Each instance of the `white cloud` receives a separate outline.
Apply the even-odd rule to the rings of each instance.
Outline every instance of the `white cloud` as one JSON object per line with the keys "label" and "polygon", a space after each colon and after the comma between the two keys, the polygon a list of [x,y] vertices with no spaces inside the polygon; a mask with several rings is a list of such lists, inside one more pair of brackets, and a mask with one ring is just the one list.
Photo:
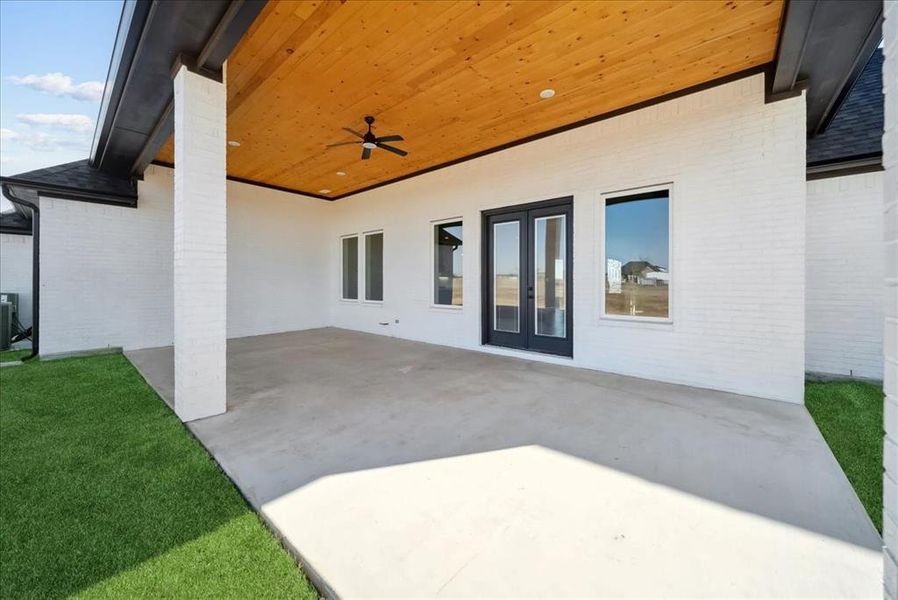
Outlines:
{"label": "white cloud", "polygon": [[57,72],[43,75],[9,76],[9,80],[16,84],[21,85],[56,96],[67,96],[80,100],[98,102],[102,99],[104,84],[98,81],[89,81],[75,84],[71,77],[62,73]]}
{"label": "white cloud", "polygon": [[82,133],[91,131],[93,127],[93,122],[88,116],[81,114],[46,113],[17,114],[17,119],[22,122],[30,125],[47,126]]}
{"label": "white cloud", "polygon": [[35,150],[44,152],[49,151],[53,151],[64,148],[79,148],[89,146],[89,139],[84,136],[77,138],[68,137],[49,134],[44,132],[23,131],[14,131],[3,127],[0,131],[0,140],[21,144]]}

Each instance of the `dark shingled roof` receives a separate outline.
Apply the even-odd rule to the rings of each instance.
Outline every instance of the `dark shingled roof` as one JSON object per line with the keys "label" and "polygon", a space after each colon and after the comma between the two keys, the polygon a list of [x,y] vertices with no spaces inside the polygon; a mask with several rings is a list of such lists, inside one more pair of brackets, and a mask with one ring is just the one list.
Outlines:
{"label": "dark shingled roof", "polygon": [[90,167],[87,159],[22,173],[7,177],[0,177],[0,183],[11,185],[19,185],[43,191],[52,196],[54,193],[60,196],[90,201],[113,201],[128,205],[135,205],[137,200],[137,191],[131,180],[114,176]]}
{"label": "dark shingled roof", "polygon": [[32,228],[30,214],[26,215],[19,211],[15,210],[0,213],[0,233],[6,233],[30,235]]}
{"label": "dark shingled roof", "polygon": [[807,143],[807,162],[808,166],[846,161],[853,159],[875,156],[882,153],[882,138],[884,122],[884,100],[882,92],[882,76],[883,54],[882,49],[877,49],[870,59],[824,133],[809,139]]}

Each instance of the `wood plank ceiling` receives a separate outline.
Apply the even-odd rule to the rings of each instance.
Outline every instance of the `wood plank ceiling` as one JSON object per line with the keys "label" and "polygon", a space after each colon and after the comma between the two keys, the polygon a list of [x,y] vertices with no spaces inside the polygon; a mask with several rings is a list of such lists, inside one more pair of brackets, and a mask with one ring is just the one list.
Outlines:
{"label": "wood plank ceiling", "polygon": [[[566,125],[768,63],[774,59],[783,1],[621,1],[609,2],[535,1],[347,1],[277,1],[271,0],[228,60],[228,138],[241,144],[228,149],[229,176],[333,198]],[[375,134],[401,134],[406,141],[393,144],[410,152],[404,158],[376,148],[370,160],[360,161],[360,145],[325,149],[327,144],[353,139],[342,127],[364,131],[363,116],[376,116]],[[156,160],[174,164],[171,138],[161,150]],[[541,99],[539,92],[549,87],[557,91],[553,99]]]}

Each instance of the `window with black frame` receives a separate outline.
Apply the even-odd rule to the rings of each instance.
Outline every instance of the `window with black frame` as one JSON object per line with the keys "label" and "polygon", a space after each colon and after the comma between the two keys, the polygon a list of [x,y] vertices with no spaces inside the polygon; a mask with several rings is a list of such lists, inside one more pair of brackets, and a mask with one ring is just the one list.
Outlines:
{"label": "window with black frame", "polygon": [[346,300],[358,300],[358,236],[349,236],[342,238],[341,248],[342,252],[341,285],[341,297]]}
{"label": "window with black frame", "polygon": [[605,203],[605,271],[604,315],[609,316],[654,319],[670,319],[670,202],[669,191],[665,189],[633,195],[607,198]]}
{"label": "window with black frame", "polygon": [[434,224],[434,304],[448,306],[463,306],[463,227],[461,221]]}

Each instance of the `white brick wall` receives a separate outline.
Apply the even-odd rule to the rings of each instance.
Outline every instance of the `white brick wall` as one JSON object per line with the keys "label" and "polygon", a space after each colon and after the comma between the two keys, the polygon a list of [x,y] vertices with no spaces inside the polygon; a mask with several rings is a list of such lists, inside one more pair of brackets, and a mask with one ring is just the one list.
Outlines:
{"label": "white brick wall", "polygon": [[[803,97],[764,105],[763,77],[759,75],[607,120],[335,202],[330,252],[332,322],[338,326],[475,349],[480,344],[480,210],[570,195],[574,195],[574,359],[538,359],[797,402],[802,401],[804,377],[805,109]],[[673,181],[673,326],[624,324],[599,320],[599,193]],[[384,304],[372,305],[339,301],[339,235],[380,228],[384,229]],[[464,310],[431,309],[430,221],[459,216],[464,218]],[[399,318],[400,324],[378,325]],[[394,160],[388,155],[373,160]]]}
{"label": "white brick wall", "polygon": [[[139,209],[122,208],[64,200],[42,199],[42,352],[49,353],[113,346],[132,349],[173,344],[173,204],[173,170],[151,165],[139,187]],[[317,254],[326,245],[328,233],[320,226],[329,205],[319,200],[228,181],[228,338],[324,326],[328,323],[325,288],[320,282],[328,277],[326,266]]]}
{"label": "white brick wall", "polygon": [[884,256],[879,240],[882,232],[882,172],[862,174],[809,181],[807,196],[806,323],[806,368],[807,372],[882,379],[883,355],[882,340]]}
{"label": "white brick wall", "polygon": [[46,354],[121,345],[126,349],[168,345],[172,343],[172,191],[149,175],[139,186],[140,209],[132,209],[41,197],[41,313],[40,352]]}
{"label": "white brick wall", "polygon": [[31,325],[32,305],[32,236],[28,235],[0,234],[0,292],[19,294],[19,320],[26,327]]}
{"label": "white brick wall", "polygon": [[226,89],[224,83],[211,80],[181,67],[174,79],[174,146],[179,167],[174,174],[174,403],[175,412],[184,421],[220,414],[226,410],[227,254],[226,149]]}
{"label": "white brick wall", "polygon": [[[575,196],[574,248],[575,360],[532,357],[585,367],[801,402],[804,370],[804,250],[805,246],[804,101],[800,98],[764,105],[762,76],[755,76],[332,203],[230,182],[228,189],[228,336],[234,336],[332,325],[469,348],[480,348],[480,210],[567,195]],[[54,282],[58,299],[44,309],[53,323],[45,328],[47,352],[110,345],[132,348],[171,344],[171,173],[153,166],[140,186],[140,208],[135,210],[53,200],[44,221],[56,228],[57,250],[44,252],[44,260],[58,263],[43,280]],[[673,326],[626,325],[599,320],[599,193],[665,182],[673,182]],[[385,298],[382,306],[339,302],[339,234],[382,229],[385,233]],[[460,216],[465,222],[465,308],[459,311],[431,308],[431,221]],[[73,256],[92,265],[89,278],[65,273]],[[97,308],[84,295],[84,284],[107,292]]]}
{"label": "white brick wall", "polygon": [[898,556],[898,2],[891,0],[884,3],[885,19],[883,29],[885,62],[883,76],[885,99],[885,131],[883,142],[885,174],[884,181],[884,207],[885,273],[886,289],[885,300],[884,361],[885,421],[886,437],[884,451],[885,472],[884,477],[884,539],[885,543],[884,564],[885,579],[884,592],[886,597],[893,600],[898,599],[898,566],[895,561]]}

